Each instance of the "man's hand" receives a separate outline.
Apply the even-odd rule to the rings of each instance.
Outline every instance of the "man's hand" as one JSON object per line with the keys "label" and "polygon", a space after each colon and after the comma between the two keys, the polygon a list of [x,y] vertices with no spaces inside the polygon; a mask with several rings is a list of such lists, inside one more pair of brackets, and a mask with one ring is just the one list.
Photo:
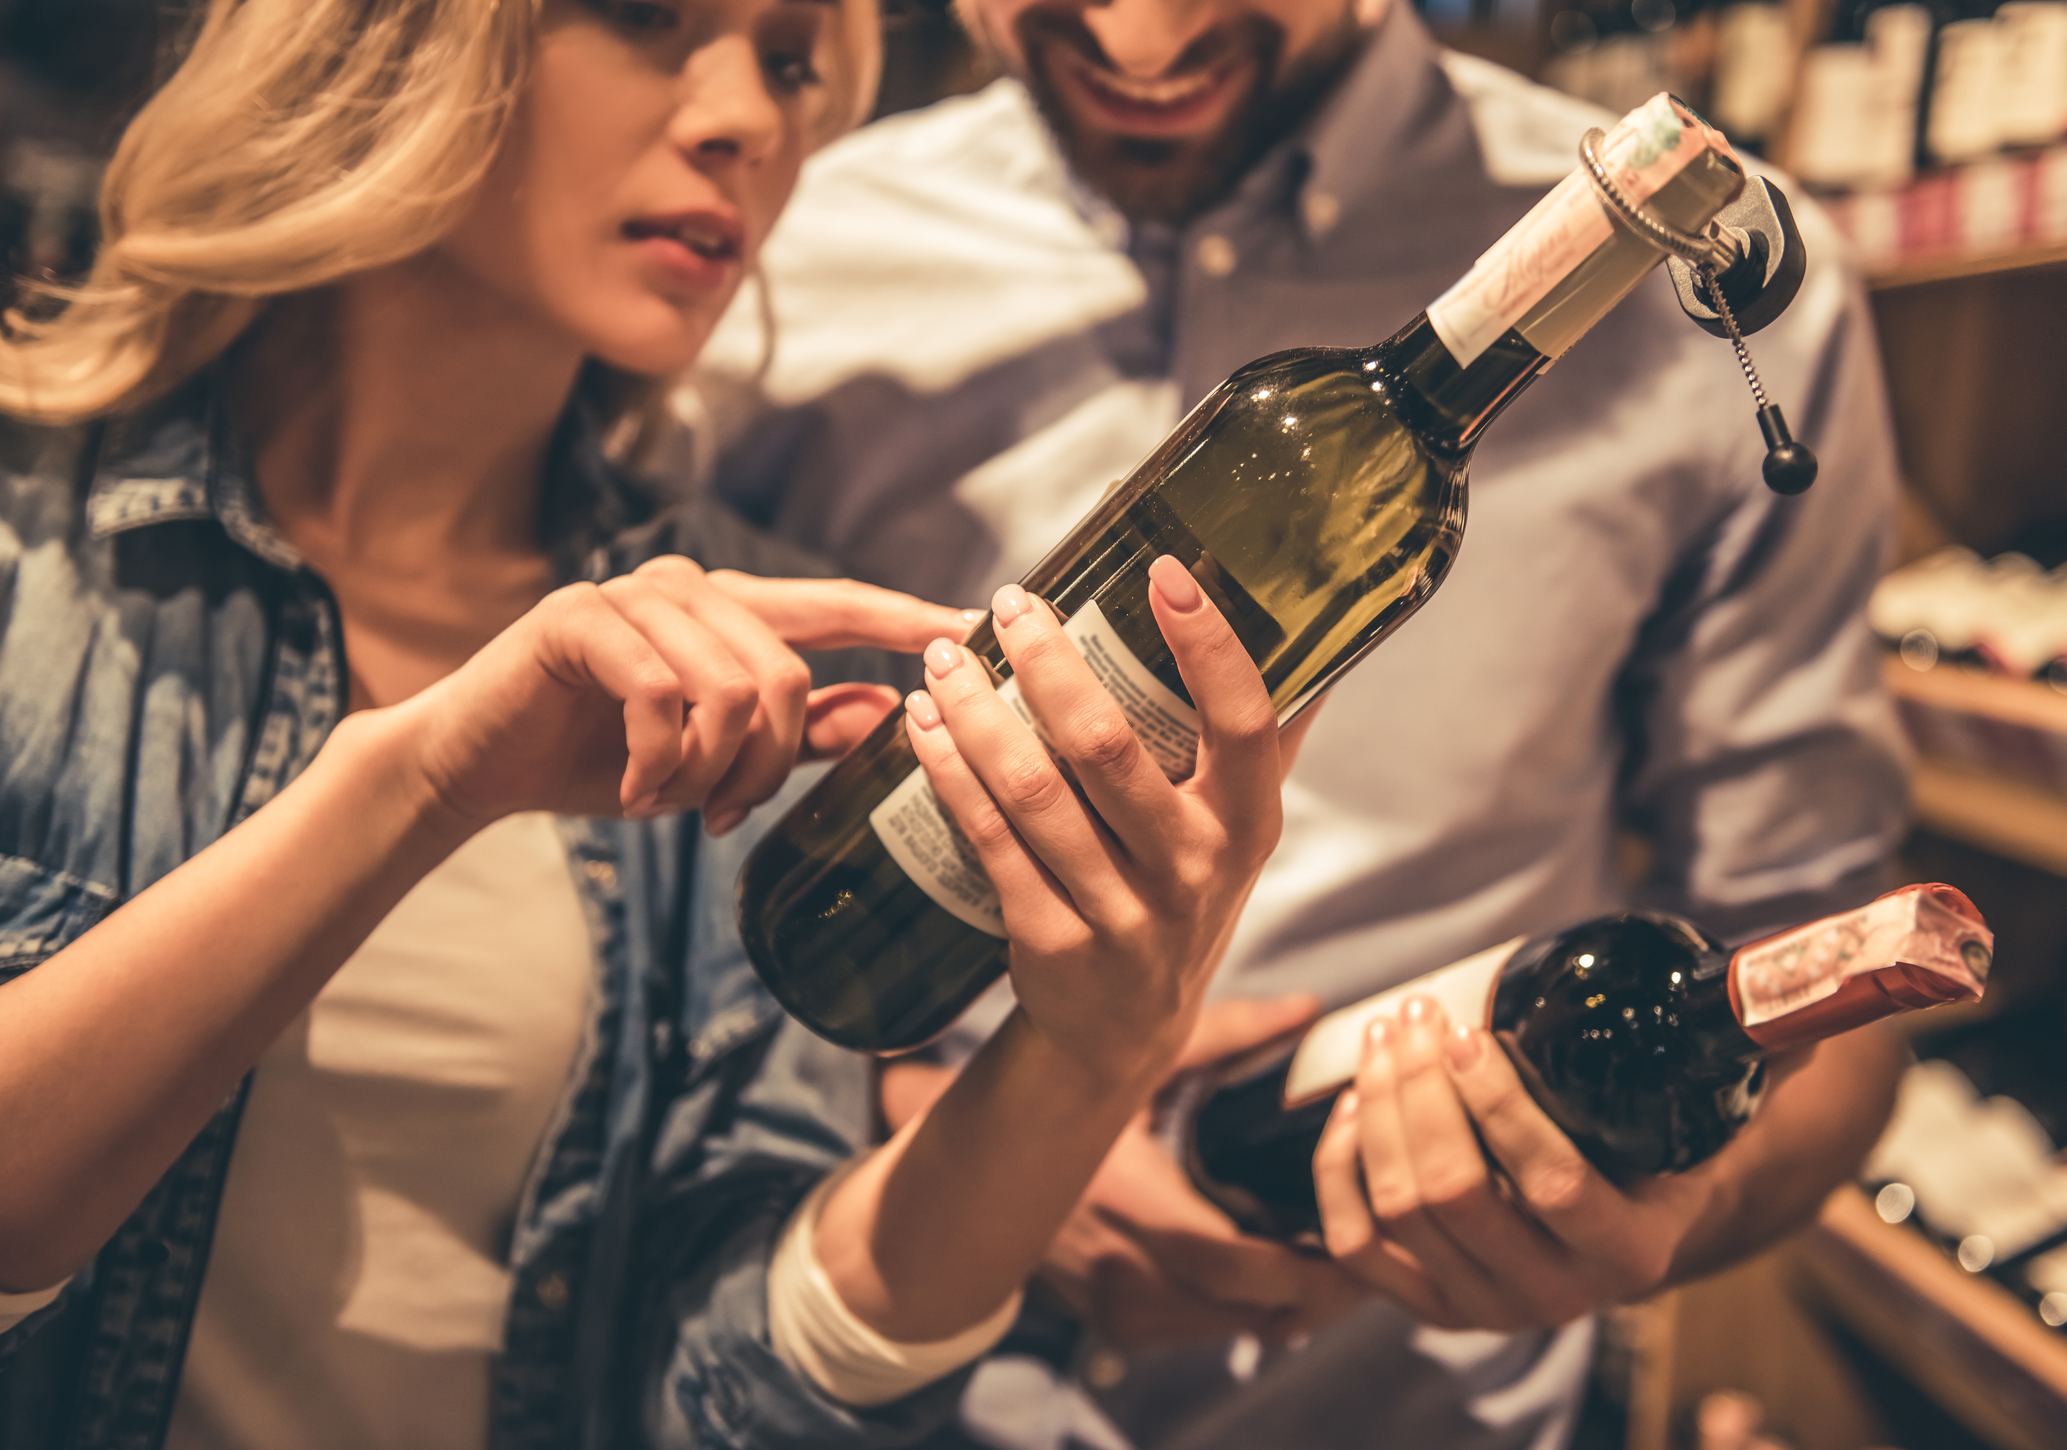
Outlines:
{"label": "man's hand", "polygon": [[[1414,998],[1395,1021],[1374,1023],[1356,1083],[1341,1098],[1315,1156],[1316,1185],[1329,1250],[1343,1266],[1437,1327],[1511,1329],[1564,1323],[1597,1307],[1642,1296],[1699,1267],[1727,1242],[1738,1253],[1791,1224],[1790,1212],[1807,1213],[1848,1166],[1852,1125],[1801,1132],[1801,1114],[1782,1109],[1779,1130],[1761,1132],[1785,1095],[1778,1080],[1804,1060],[1775,1065],[1775,1087],[1760,1119],[1719,1156],[1683,1174],[1645,1178],[1620,1188],[1594,1168],[1530,1097],[1505,1053],[1481,1028],[1453,1028],[1432,999]],[[1745,1176],[1765,1170],[1811,1181],[1788,1185],[1786,1208],[1748,1227],[1740,1221]],[[1792,1162],[1813,1141],[1824,1142],[1825,1163],[1810,1167]]]}
{"label": "man's hand", "polygon": [[[1168,1152],[1150,1134],[1145,1113],[1120,1138],[1052,1244],[1040,1276],[1072,1309],[1112,1342],[1134,1344],[1213,1338],[1246,1332],[1274,1342],[1314,1330],[1368,1298],[1369,1290],[1335,1264],[1244,1233],[1196,1191]],[[1217,1003],[1204,1011],[1177,1065],[1180,1072],[1257,1046],[1310,1023],[1320,1005],[1309,997]]]}

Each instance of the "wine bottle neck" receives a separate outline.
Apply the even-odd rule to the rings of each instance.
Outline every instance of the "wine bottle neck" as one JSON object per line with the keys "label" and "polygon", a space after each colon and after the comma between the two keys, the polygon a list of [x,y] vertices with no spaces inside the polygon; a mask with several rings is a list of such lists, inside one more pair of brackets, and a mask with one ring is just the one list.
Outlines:
{"label": "wine bottle neck", "polygon": [[[1665,255],[1656,245],[1613,218],[1584,169],[1571,172],[1416,321],[1372,352],[1365,366],[1404,392],[1427,442],[1445,452],[1467,451],[1493,417],[1626,296]],[[1622,120],[1599,151],[1624,196],[1675,227],[1698,233],[1742,190],[1743,172],[1720,134],[1662,94]]]}
{"label": "wine bottle neck", "polygon": [[1893,891],[1864,907],[1753,943],[1733,954],[1728,977],[1730,1007],[1746,1035],[1768,1052],[1816,1041],[1900,1012],[1981,998],[1992,959],[1992,935],[1965,894],[1943,884],[1927,884]]}

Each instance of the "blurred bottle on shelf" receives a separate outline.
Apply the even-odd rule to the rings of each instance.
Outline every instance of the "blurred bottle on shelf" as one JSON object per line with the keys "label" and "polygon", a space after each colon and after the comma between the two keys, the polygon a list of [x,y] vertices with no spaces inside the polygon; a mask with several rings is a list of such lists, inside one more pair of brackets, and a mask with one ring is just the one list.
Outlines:
{"label": "blurred bottle on shelf", "polygon": [[1887,575],[1877,586],[1869,605],[1869,621],[1879,639],[1913,669],[1927,670],[1941,664],[1978,668],[2017,679],[2040,681],[2067,694],[2067,568],[2047,572],[2025,554],[2007,553],[1987,562],[1965,548],[1948,548]]}
{"label": "blurred bottle on shelf", "polygon": [[2067,1328],[2067,1169],[2051,1136],[2022,1102],[2002,1094],[1984,1095],[1953,1062],[1932,1058],[1915,1065],[1904,1075],[1894,1117],[1861,1172],[1882,1221],[1914,1227],[1936,1243],[1967,1273],[1989,1277],[2023,1300],[2049,1329]]}
{"label": "blurred bottle on shelf", "polygon": [[1994,22],[2000,32],[1999,55],[2003,89],[1999,122],[2002,143],[2012,147],[2045,146],[2067,134],[2067,4],[2059,0],[2013,0],[1998,7]]}
{"label": "blurred bottle on shelf", "polygon": [[1547,31],[1553,51],[1541,77],[1548,84],[1613,111],[1626,111],[1663,88],[1700,110],[1708,110],[1709,82],[1715,64],[1716,28],[1708,0],[1587,0],[1561,6],[1554,0]]}
{"label": "blurred bottle on shelf", "polygon": [[2005,49],[2002,43],[2004,33],[1989,7],[1973,9],[1939,27],[1925,135],[1927,155],[1939,165],[1973,161],[1993,154],[2003,143]]}
{"label": "blurred bottle on shelf", "polygon": [[1795,42],[1791,20],[1777,0],[1749,0],[1724,6],[1716,14],[1715,60],[1709,110],[1710,119],[1734,140],[1756,148],[1768,144],[1786,114],[1793,92]]}
{"label": "blurred bottle on shelf", "polygon": [[1802,180],[1818,187],[1889,188],[1905,184],[1913,175],[1928,54],[1936,19],[1931,9],[1912,0],[1895,3],[1865,0],[1840,7],[1830,43],[1812,48],[1805,56],[1800,77],[1790,163]]}

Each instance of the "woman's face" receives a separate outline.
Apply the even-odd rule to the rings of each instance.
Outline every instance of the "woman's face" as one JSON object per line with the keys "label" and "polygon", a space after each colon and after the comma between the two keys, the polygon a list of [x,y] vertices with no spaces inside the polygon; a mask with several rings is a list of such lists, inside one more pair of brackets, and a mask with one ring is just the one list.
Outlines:
{"label": "woman's face", "polygon": [[659,375],[693,362],[789,195],[811,141],[827,133],[835,100],[820,76],[838,36],[838,0],[545,0],[529,80],[508,134],[474,202],[441,250],[463,270],[591,355],[630,371]]}

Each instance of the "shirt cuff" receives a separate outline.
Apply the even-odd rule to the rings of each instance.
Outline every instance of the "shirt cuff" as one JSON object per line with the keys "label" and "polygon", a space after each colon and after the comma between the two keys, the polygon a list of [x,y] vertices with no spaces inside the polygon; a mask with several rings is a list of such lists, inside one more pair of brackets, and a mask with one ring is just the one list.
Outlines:
{"label": "shirt cuff", "polygon": [[48,1289],[21,1294],[0,1293],[0,1333],[10,1330],[57,1299],[71,1281],[69,1277]]}
{"label": "shirt cuff", "polygon": [[776,1356],[834,1398],[850,1406],[869,1408],[895,1401],[975,1360],[1001,1340],[1017,1318],[1024,1291],[1016,1291],[993,1315],[948,1339],[920,1344],[900,1343],[884,1338],[853,1314],[832,1284],[815,1252],[815,1229],[829,1194],[853,1167],[851,1163],[822,1182],[797,1209],[785,1227],[770,1266],[767,1284],[770,1339]]}

